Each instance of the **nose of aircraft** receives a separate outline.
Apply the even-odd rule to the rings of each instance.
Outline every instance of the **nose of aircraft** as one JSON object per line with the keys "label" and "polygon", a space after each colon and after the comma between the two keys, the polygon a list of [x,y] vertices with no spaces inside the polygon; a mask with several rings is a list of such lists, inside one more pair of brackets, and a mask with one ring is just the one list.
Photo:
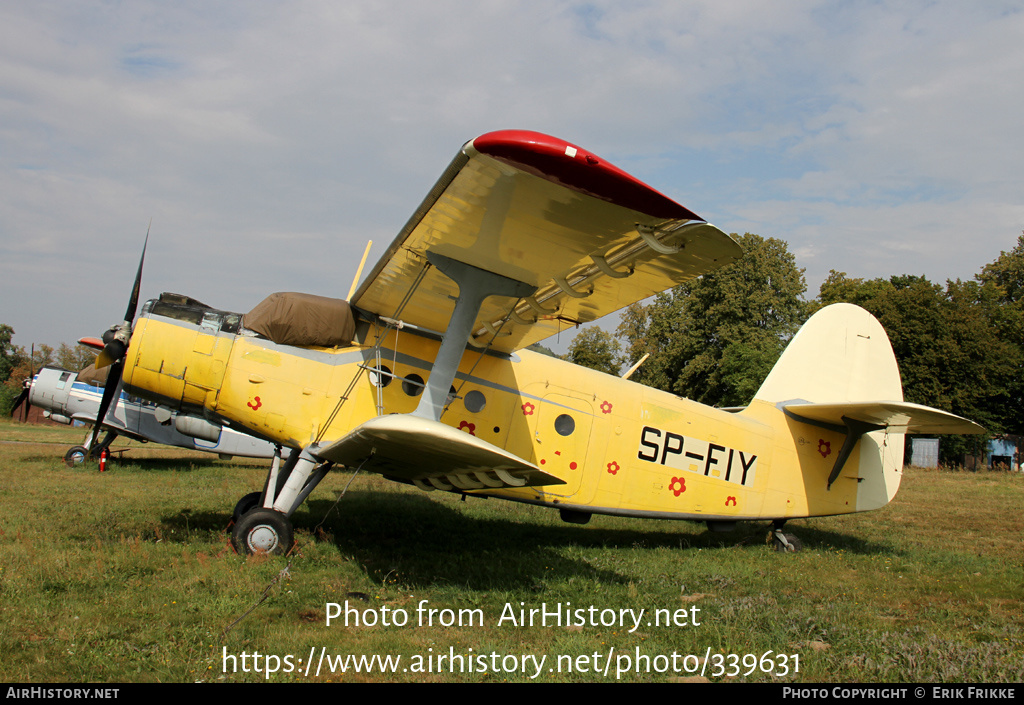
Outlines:
{"label": "nose of aircraft", "polygon": [[59,369],[46,367],[40,370],[31,383],[29,394],[30,403],[57,414],[65,414],[70,391],[76,377],[75,373]]}

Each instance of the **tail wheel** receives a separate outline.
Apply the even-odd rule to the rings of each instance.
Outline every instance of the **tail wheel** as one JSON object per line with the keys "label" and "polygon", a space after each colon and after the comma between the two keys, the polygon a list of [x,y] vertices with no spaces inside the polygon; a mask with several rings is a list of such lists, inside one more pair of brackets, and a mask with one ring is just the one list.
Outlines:
{"label": "tail wheel", "polygon": [[802,550],[803,546],[801,540],[793,534],[785,534],[781,531],[776,531],[770,534],[770,540],[775,551],[780,552],[796,552]]}
{"label": "tail wheel", "polygon": [[89,450],[83,446],[73,446],[64,454],[64,460],[67,465],[71,467],[85,462],[89,455]]}
{"label": "tail wheel", "polygon": [[244,514],[235,525],[232,531],[232,543],[237,553],[283,555],[290,551],[294,544],[293,530],[289,519],[283,513],[263,508],[256,508]]}

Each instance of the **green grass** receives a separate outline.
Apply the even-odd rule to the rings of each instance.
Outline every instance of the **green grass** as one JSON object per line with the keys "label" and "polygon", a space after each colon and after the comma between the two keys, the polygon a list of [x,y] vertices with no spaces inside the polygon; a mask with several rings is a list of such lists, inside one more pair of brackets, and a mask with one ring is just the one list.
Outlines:
{"label": "green grass", "polygon": [[[619,657],[680,655],[737,654],[739,673],[744,674],[743,654],[790,657],[788,676],[754,672],[728,678],[733,662],[709,661],[704,675],[712,680],[1021,682],[1024,678],[1024,550],[1024,477],[1020,473],[908,471],[897,499],[881,512],[789,523],[806,547],[800,554],[776,555],[764,543],[766,524],[743,526],[733,534],[710,534],[697,524],[595,517],[587,527],[563,524],[552,510],[420,491],[361,474],[338,504],[334,503],[351,475],[332,472],[294,518],[298,543],[291,560],[235,556],[224,533],[235,501],[265,480],[263,464],[226,462],[198,453],[137,444],[105,474],[92,465],[69,468],[61,460],[66,444],[80,443],[84,432],[0,424],[3,455],[0,470],[0,680],[10,682],[259,681],[263,674],[223,671],[223,648],[252,667],[252,653],[305,660],[314,653],[402,655],[399,673],[274,674],[272,681],[530,681],[521,669],[450,674],[402,672],[417,657],[456,654],[546,655],[539,681],[613,681]],[[498,626],[505,605],[530,608],[568,602],[575,608],[697,610],[698,626],[647,626],[631,632],[618,626]],[[407,626],[326,626],[327,604],[346,602],[373,617],[405,609],[411,621]],[[416,607],[424,600],[434,609],[481,610],[483,626],[416,626]],[[620,680],[658,681],[690,674],[633,672]],[[608,676],[596,672],[611,649],[614,658]],[[549,672],[560,655],[573,672]]]}

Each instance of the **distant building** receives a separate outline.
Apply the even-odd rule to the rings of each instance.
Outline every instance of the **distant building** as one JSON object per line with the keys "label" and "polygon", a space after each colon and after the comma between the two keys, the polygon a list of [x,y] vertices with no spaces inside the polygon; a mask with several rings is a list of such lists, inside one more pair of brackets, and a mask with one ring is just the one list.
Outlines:
{"label": "distant building", "polygon": [[991,440],[988,445],[985,461],[986,465],[993,468],[1001,467],[1012,470],[1021,470],[1020,464],[1022,454],[1021,449],[1024,444],[1024,436],[1002,435]]}
{"label": "distant building", "polygon": [[939,463],[939,439],[935,438],[921,438],[913,437],[911,440],[912,451],[911,452],[911,465],[916,467],[929,468],[937,468]]}
{"label": "distant building", "polygon": [[[996,469],[1002,468],[1017,471],[1021,471],[1021,464],[1024,459],[1024,436],[1002,435],[990,440],[983,457],[969,455],[963,457],[963,465],[966,469],[975,470],[984,467]],[[911,437],[910,441],[911,445],[911,455],[910,464],[915,467],[936,468],[939,463],[939,439]]]}

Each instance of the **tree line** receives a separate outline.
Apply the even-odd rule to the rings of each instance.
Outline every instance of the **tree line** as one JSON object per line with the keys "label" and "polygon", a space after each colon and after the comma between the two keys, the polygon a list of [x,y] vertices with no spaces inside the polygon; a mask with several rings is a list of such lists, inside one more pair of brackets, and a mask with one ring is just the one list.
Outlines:
{"label": "tree line", "polygon": [[[594,326],[585,329],[572,341],[567,360],[613,374],[649,354],[631,379],[706,404],[723,407],[742,406],[749,402],[800,325],[818,308],[843,301],[861,306],[878,318],[888,334],[901,371],[906,400],[947,410],[980,423],[992,434],[1024,433],[1024,238],[969,280],[949,280],[942,285],[917,275],[894,275],[888,278],[860,279],[832,269],[815,299],[807,300],[804,274],[784,241],[748,233],[738,238],[745,254],[734,264],[683,284],[625,309],[614,335]],[[947,437],[941,445],[943,460],[949,462],[981,448],[986,439],[975,437]]]}
{"label": "tree line", "polygon": [[[649,354],[631,379],[705,404],[723,407],[741,406],[749,402],[800,325],[819,308],[839,301],[857,304],[877,317],[889,335],[901,372],[906,400],[947,410],[980,423],[993,434],[1024,434],[1024,236],[969,280],[947,280],[943,286],[918,275],[897,274],[888,278],[860,279],[832,269],[813,300],[807,300],[804,272],[784,241],[748,233],[738,238],[745,254],[732,265],[684,283],[625,309],[614,335],[595,326],[584,328],[574,339],[566,356],[572,362],[613,374]],[[12,344],[14,329],[0,323],[0,413],[7,414],[26,377],[48,363],[78,372],[93,361],[96,353],[83,347],[38,345],[29,350]],[[979,448],[984,439],[968,437],[943,441],[943,456],[946,461]]]}

